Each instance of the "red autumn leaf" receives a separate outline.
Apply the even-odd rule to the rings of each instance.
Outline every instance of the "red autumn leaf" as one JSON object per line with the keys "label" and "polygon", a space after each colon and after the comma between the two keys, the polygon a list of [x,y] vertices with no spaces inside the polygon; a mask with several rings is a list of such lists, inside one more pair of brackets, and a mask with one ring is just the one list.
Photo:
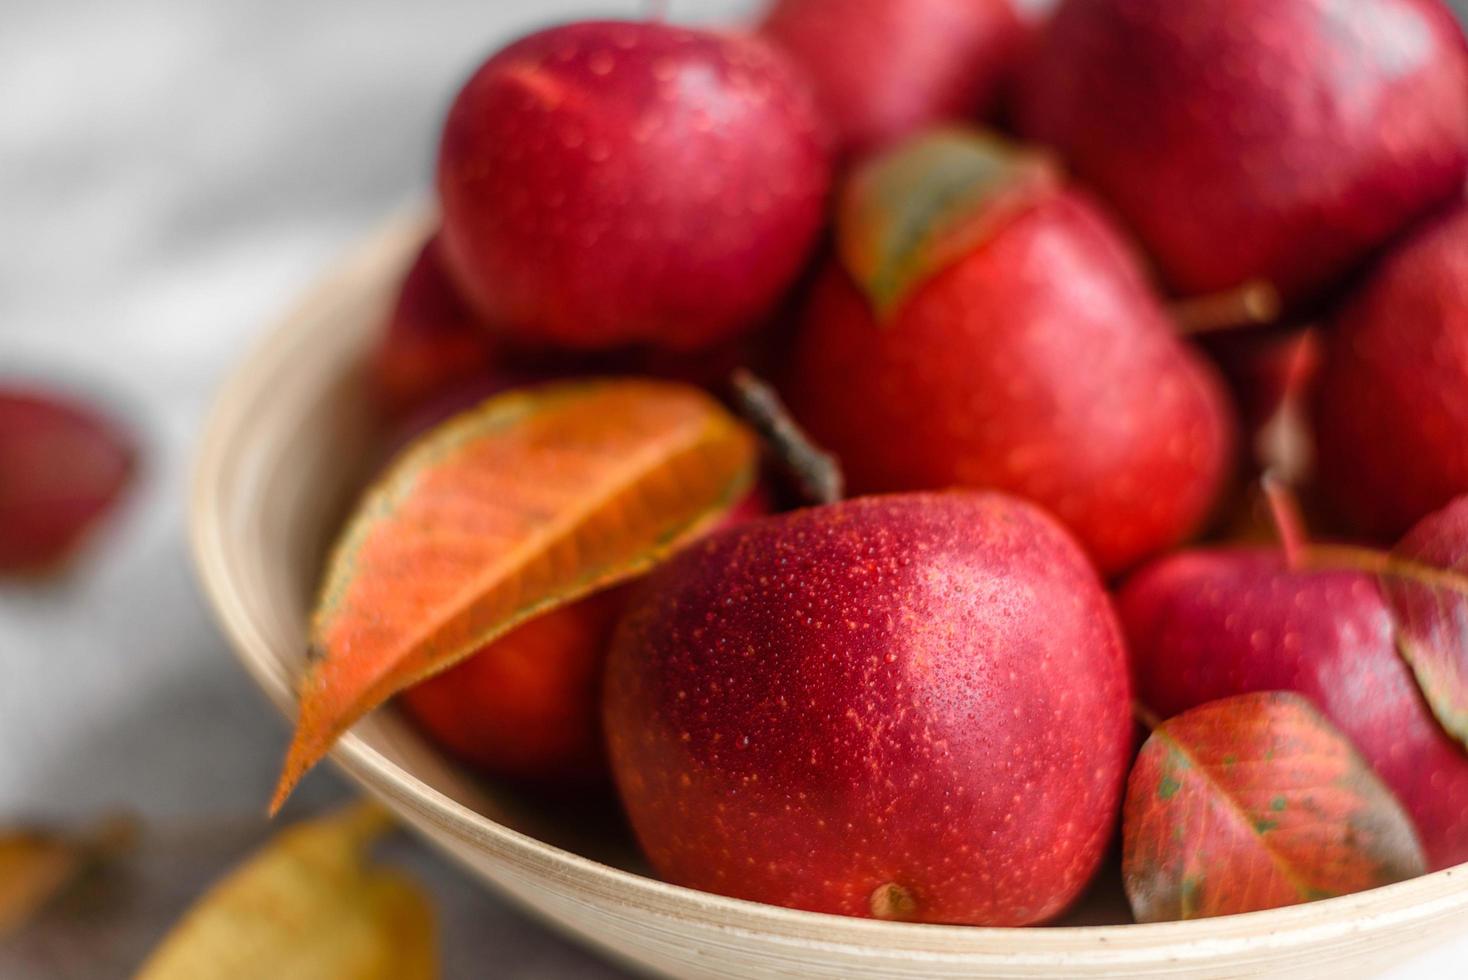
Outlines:
{"label": "red autumn leaf", "polygon": [[1286,692],[1261,692],[1210,702],[1158,725],[1144,746],[1130,774],[1123,814],[1123,877],[1136,920],[1150,922],[1199,918],[1273,908],[1360,891],[1424,873],[1425,859],[1408,816],[1343,735],[1303,698]]}
{"label": "red autumn leaf", "polygon": [[1443,509],[1423,519],[1405,536],[1378,571],[1385,597],[1397,618],[1397,647],[1413,671],[1424,696],[1441,725],[1456,739],[1468,746],[1468,497],[1460,497]]}
{"label": "red autumn leaf", "polygon": [[0,390],[0,574],[28,574],[44,572],[64,563],[115,505],[132,478],[137,455],[131,440],[122,430],[90,407],[31,389]]}

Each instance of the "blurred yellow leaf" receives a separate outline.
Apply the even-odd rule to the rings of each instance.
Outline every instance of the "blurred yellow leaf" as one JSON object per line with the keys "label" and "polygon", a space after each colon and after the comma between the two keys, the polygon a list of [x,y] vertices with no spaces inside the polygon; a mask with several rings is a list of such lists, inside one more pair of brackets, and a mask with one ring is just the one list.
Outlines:
{"label": "blurred yellow leaf", "polygon": [[396,873],[368,863],[367,848],[392,826],[389,816],[376,805],[362,803],[329,816],[289,827],[209,890],[168,935],[137,974],[139,980],[428,980],[437,976],[436,926],[429,900],[416,884]]}
{"label": "blurred yellow leaf", "polygon": [[131,842],[135,829],[130,819],[118,817],[105,820],[96,830],[76,836],[35,828],[0,830],[0,938],[17,931],[86,872],[108,857],[124,849]]}

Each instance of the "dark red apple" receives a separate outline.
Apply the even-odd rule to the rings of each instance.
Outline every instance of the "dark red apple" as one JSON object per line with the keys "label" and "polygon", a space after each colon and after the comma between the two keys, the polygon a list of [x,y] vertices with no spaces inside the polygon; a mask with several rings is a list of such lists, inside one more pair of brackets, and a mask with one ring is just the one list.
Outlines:
{"label": "dark red apple", "polygon": [[[1207,515],[1232,464],[1233,424],[1220,384],[1210,367],[1179,339],[1126,242],[1087,196],[1057,183],[1016,175],[1009,184],[1031,183],[1027,189],[994,185],[971,202],[983,235],[881,309],[869,284],[887,280],[865,275],[865,293],[852,276],[864,271],[850,252],[819,281],[797,338],[785,387],[791,408],[817,441],[839,456],[854,492],[931,489],[958,485],[1004,489],[1041,503],[1071,528],[1104,572],[1117,571],[1188,536]],[[935,184],[926,167],[910,168],[901,155],[926,153],[917,142],[867,166],[902,171],[914,189],[880,188],[873,196],[900,211]],[[957,159],[945,152],[939,175],[957,170]],[[1022,164],[988,163],[976,167],[982,173]],[[905,258],[889,264],[905,270],[915,263]]]}
{"label": "dark red apple", "polygon": [[372,354],[369,368],[375,397],[389,418],[408,414],[449,390],[490,375],[501,358],[497,343],[466,307],[443,269],[439,239],[436,235],[427,242],[405,276],[382,337]]}
{"label": "dark red apple", "polygon": [[1199,550],[1162,559],[1140,571],[1119,594],[1118,605],[1133,660],[1135,689],[1140,702],[1160,717],[1170,716],[1209,701],[1255,691],[1288,690],[1306,696],[1352,740],[1413,817],[1433,867],[1442,868],[1468,860],[1468,755],[1435,720],[1396,647],[1396,624],[1374,576],[1357,570],[1291,570],[1275,548]]}
{"label": "dark red apple", "polygon": [[866,152],[935,122],[973,117],[990,107],[1027,33],[1010,0],[776,0],[764,19],[759,32],[785,50],[807,73],[836,128],[841,147],[848,155]]}
{"label": "dark red apple", "polygon": [[406,690],[399,698],[405,710],[428,736],[451,754],[486,774],[551,786],[606,777],[599,720],[600,681],[608,640],[625,600],[623,590],[612,590],[563,606],[528,621],[463,662]]}
{"label": "dark red apple", "polygon": [[754,37],[707,33],[658,23],[592,22],[552,28],[514,43],[484,64],[458,94],[445,124],[437,167],[445,253],[456,280],[480,315],[529,342],[590,349],[640,343],[687,350],[728,338],[754,325],[799,274],[822,223],[830,173],[830,141],[807,83],[781,53]]}
{"label": "dark red apple", "polygon": [[1321,490],[1345,520],[1363,533],[1386,540],[1459,494],[1468,493],[1468,207],[1460,207],[1418,233],[1390,256],[1339,314],[1330,331],[1315,404],[1315,426]]}
{"label": "dark red apple", "polygon": [[863,498],[752,522],[694,544],[652,575],[620,625],[608,663],[605,722],[613,771],[639,841],[658,872],[672,882],[722,894],[809,910],[934,922],[1019,925],[1047,920],[1063,910],[1089,881],[1106,849],[1133,745],[1125,658],[1110,602],[1080,549],[1060,526],[1036,507],[998,493],[955,492]]}
{"label": "dark red apple", "polygon": [[1059,148],[1080,178],[1100,191],[1141,237],[1173,287],[1184,293],[1207,293],[1261,280],[1272,284],[1293,304],[1333,284],[1413,220],[1460,194],[1468,162],[1468,60],[1461,30],[1437,0],[1069,0],[1061,4],[1019,87],[1017,114],[1026,135]]}
{"label": "dark red apple", "polygon": [[115,507],[131,480],[137,462],[133,440],[120,427],[87,405],[33,388],[0,387],[0,575],[44,573],[64,563],[106,515]]}

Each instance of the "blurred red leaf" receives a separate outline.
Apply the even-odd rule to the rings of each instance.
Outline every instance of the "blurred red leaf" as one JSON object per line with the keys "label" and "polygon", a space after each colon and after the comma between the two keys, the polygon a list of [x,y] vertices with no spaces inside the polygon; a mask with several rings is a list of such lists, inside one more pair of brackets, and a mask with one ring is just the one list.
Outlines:
{"label": "blurred red leaf", "polygon": [[114,424],[91,408],[33,389],[0,390],[0,574],[45,572],[63,563],[114,505],[132,477],[136,454],[131,440]]}
{"label": "blurred red leaf", "polygon": [[1412,825],[1400,805],[1341,734],[1302,697],[1285,692],[1263,692],[1210,702],[1160,724],[1143,747],[1130,776],[1123,814],[1123,879],[1136,919],[1145,922],[1199,918],[1279,907],[1364,890],[1424,873],[1425,860]]}

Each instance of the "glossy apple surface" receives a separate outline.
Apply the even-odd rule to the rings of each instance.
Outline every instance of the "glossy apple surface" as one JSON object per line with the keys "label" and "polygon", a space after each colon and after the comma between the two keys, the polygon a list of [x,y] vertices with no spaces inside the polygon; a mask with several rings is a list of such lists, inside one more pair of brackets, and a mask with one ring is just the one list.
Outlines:
{"label": "glossy apple surface", "polygon": [[614,774],[639,840],[658,873],[676,883],[732,896],[810,910],[933,922],[1019,925],[1044,921],[1063,911],[1091,878],[1108,843],[1133,742],[1125,657],[1110,601],[1081,550],[1057,523],[1034,506],[1004,495],[959,492],[862,498],[751,522],[693,545],[652,575],[619,628],[608,664],[605,721]]}
{"label": "glossy apple surface", "polygon": [[849,156],[869,151],[935,122],[976,117],[991,106],[1027,34],[1011,0],[777,0],[766,13],[759,32],[786,51],[812,80],[821,104],[832,120],[842,148]]}
{"label": "glossy apple surface", "polygon": [[1016,111],[1025,135],[1059,148],[1079,178],[1099,191],[1139,235],[1176,291],[1206,294],[1263,279],[1296,304],[1339,282],[1410,222],[1460,194],[1468,161],[1468,57],[1459,27],[1438,0],[1068,0],[1060,5],[1019,87]]}
{"label": "glossy apple surface", "polygon": [[437,168],[445,254],[457,282],[479,315],[530,343],[594,349],[641,343],[683,350],[704,346],[747,330],[775,305],[801,270],[822,223],[830,176],[830,141],[807,83],[781,53],[754,37],[697,31],[659,23],[587,22],[552,28],[520,40],[489,59],[459,92],[445,123]]}
{"label": "glossy apple surface", "polygon": [[1468,489],[1468,207],[1460,207],[1423,229],[1391,255],[1341,310],[1328,333],[1314,411],[1321,491],[1344,519],[1364,534],[1389,539]]}
{"label": "glossy apple surface", "polygon": [[854,493],[955,487],[994,487],[1034,500],[1058,516],[1079,538],[1104,572],[1115,572],[1190,535],[1206,517],[1233,462],[1234,424],[1221,384],[1210,367],[1180,340],[1122,237],[1086,196],[1068,190],[1050,194],[993,232],[987,242],[930,279],[888,316],[879,317],[842,268],[833,265],[819,282],[799,332],[785,387],[791,408],[816,440],[840,457]]}

